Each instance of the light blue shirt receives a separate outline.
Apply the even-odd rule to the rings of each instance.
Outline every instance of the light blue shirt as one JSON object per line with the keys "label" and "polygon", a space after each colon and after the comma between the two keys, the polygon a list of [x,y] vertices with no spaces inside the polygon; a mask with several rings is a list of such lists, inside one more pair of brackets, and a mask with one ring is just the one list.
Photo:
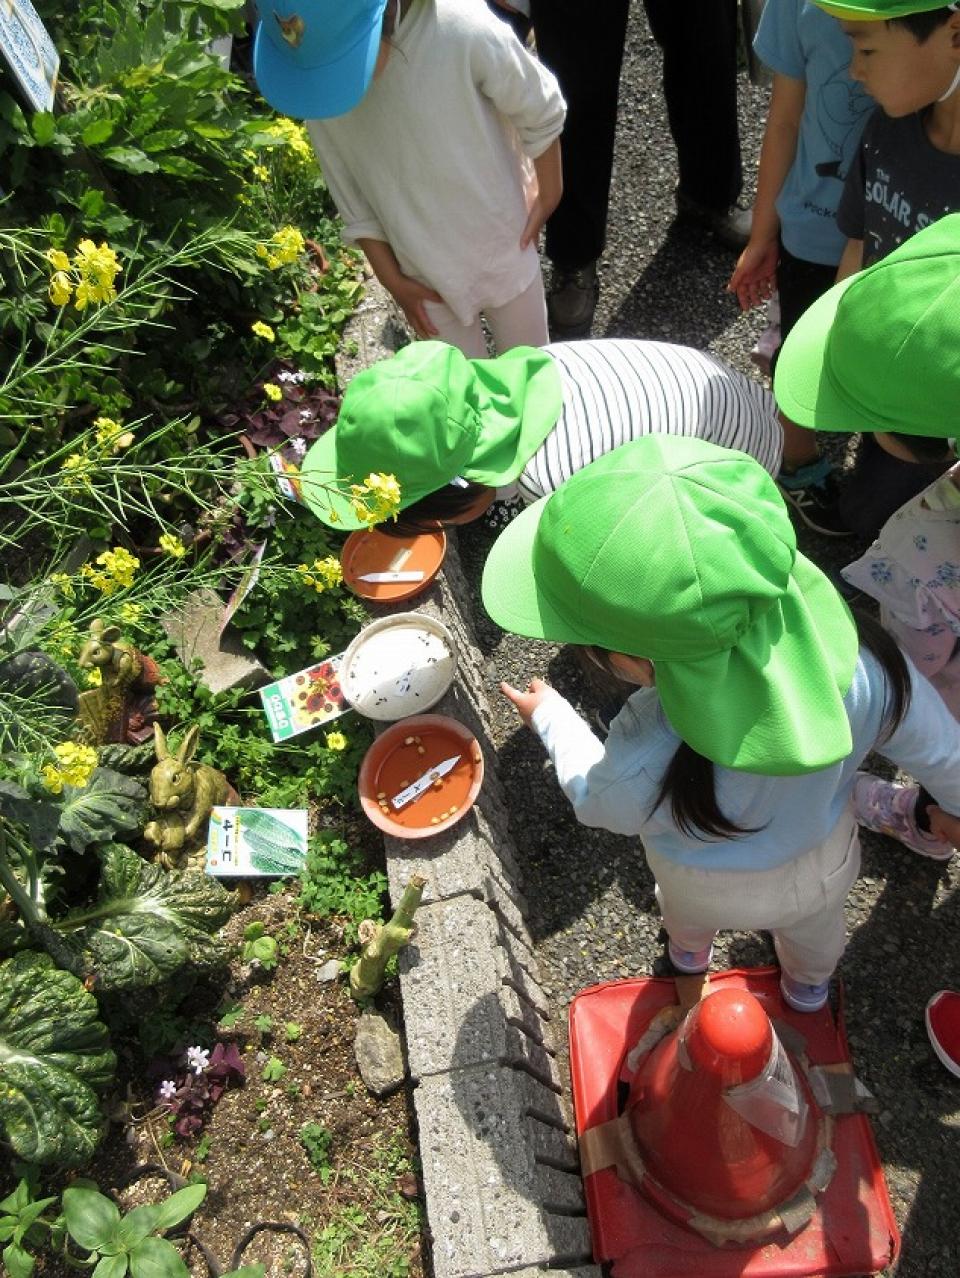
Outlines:
{"label": "light blue shirt", "polygon": [[776,202],[783,244],[791,254],[803,260],[830,266],[838,264],[846,241],[836,225],[836,213],[846,176],[856,154],[864,124],[875,102],[847,73],[853,48],[837,21],[808,0],[767,0],[754,42],[755,53],[773,71],[806,84],[806,96],[800,124],[795,159]]}
{"label": "light blue shirt", "polygon": [[721,812],[737,825],[757,831],[732,839],[702,841],[681,832],[673,821],[667,804],[652,810],[664,773],[680,741],[666,720],[655,689],[643,689],[632,695],[612,724],[606,743],[600,741],[567,701],[555,692],[544,700],[533,715],[533,725],[551,756],[560,785],[582,824],[626,835],[639,835],[644,844],[677,865],[737,872],[775,868],[814,848],[828,836],[850,804],[856,773],[869,753],[875,750],[923,783],[946,811],[960,816],[960,728],[933,687],[911,665],[912,693],[910,706],[895,732],[884,741],[885,679],[882,666],[863,648],[845,701],[853,742],[852,754],[836,765],[802,776],[764,776],[715,767],[716,795]]}

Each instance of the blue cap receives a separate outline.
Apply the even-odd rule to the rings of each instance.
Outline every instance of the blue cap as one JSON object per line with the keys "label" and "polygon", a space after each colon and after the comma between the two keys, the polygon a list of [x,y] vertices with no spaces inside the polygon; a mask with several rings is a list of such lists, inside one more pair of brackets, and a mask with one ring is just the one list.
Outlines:
{"label": "blue cap", "polygon": [[342,115],[357,105],[366,91],[373,74],[381,40],[382,18],[387,0],[255,0],[259,19],[255,33],[253,59],[254,74],[262,96],[280,113],[299,119],[320,119]]}

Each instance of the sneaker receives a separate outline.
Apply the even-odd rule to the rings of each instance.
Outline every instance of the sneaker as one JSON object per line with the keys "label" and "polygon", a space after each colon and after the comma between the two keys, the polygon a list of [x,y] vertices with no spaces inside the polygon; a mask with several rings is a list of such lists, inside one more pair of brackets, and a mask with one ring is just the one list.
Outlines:
{"label": "sneaker", "polygon": [[826,1005],[829,993],[829,980],[818,984],[809,984],[803,983],[790,976],[787,972],[782,971],[780,985],[781,995],[784,1001],[792,1010],[803,1013],[811,1013],[819,1011]]}
{"label": "sneaker", "polygon": [[713,949],[712,944],[698,951],[683,950],[676,946],[673,941],[668,940],[668,956],[673,966],[678,973],[685,975],[698,975],[706,972],[712,959]]}
{"label": "sneaker", "polygon": [[547,299],[548,319],[552,336],[574,338],[589,335],[599,295],[599,285],[596,260],[574,270],[565,270],[555,267]]}
{"label": "sneaker", "polygon": [[939,861],[947,861],[957,850],[949,843],[921,830],[916,822],[915,811],[920,786],[897,784],[862,772],[857,774],[853,793],[854,815],[859,824],[870,830],[888,835],[920,855]]}
{"label": "sneaker", "polygon": [[928,1035],[936,1055],[948,1071],[955,1076],[960,1077],[960,993],[946,990],[941,990],[930,999],[925,1010],[925,1021]]}
{"label": "sneaker", "polygon": [[678,189],[676,193],[677,217],[681,220],[695,223],[710,231],[720,242],[733,249],[742,250],[749,240],[752,223],[752,212],[735,203],[728,207],[720,209],[704,205],[686,195]]}
{"label": "sneaker", "polygon": [[841,514],[840,505],[839,482],[837,475],[828,459],[820,458],[792,472],[781,471],[776,481],[783,497],[791,509],[808,527],[822,535],[834,537],[849,537],[854,535]]}

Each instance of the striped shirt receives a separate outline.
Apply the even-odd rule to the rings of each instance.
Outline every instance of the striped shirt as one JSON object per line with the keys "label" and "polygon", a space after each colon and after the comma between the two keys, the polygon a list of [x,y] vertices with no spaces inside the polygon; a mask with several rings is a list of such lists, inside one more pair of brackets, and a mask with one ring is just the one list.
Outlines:
{"label": "striped shirt", "polygon": [[545,349],[556,362],[563,386],[563,409],[556,425],[516,479],[517,490],[524,500],[533,501],[549,493],[591,462],[624,444],[654,433],[698,438],[750,454],[773,476],[779,471],[782,448],[782,432],[772,395],[763,387],[710,354],[683,346],[643,340],[602,339],[550,344]]}

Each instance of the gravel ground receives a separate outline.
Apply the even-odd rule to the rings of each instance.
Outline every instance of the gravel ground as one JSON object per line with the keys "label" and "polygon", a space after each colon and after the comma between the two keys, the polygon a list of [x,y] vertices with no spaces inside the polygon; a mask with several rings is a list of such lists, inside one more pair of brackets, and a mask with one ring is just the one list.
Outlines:
{"label": "gravel ground", "polygon": [[[960,1200],[960,1085],[935,1061],[923,1027],[923,1004],[940,987],[960,988],[960,942],[957,859],[947,867],[926,861],[887,839],[866,833],[863,872],[848,902],[849,945],[842,966],[847,1022],[857,1070],[883,1106],[874,1126],[903,1240],[901,1260],[892,1271],[905,1278],[933,1275],[957,1278],[960,1254],[949,1223]],[[593,700],[568,652],[502,635],[476,603],[479,644],[490,657],[490,695],[500,747],[501,774],[511,800],[514,837],[525,873],[530,929],[536,940],[558,1023],[562,1027],[570,998],[580,989],[600,981],[661,969],[664,951],[651,879],[637,842],[578,826],[560,794],[539,743],[520,724],[495,688],[500,677],[521,685],[539,673],[588,712]],[[640,5],[635,5],[621,87],[621,112],[607,251],[595,335],[653,337],[710,349],[744,371],[754,371],[747,354],[762,323],[759,316],[743,318],[723,290],[734,256],[709,238],[673,224],[674,154],[661,101],[659,56]],[[726,934],[721,937],[714,966],[755,965],[774,960],[766,935]],[[740,111],[745,165],[752,174],[762,133],[766,93],[743,83]],[[461,552],[467,573],[475,583],[495,533],[477,525],[460,533]],[[858,546],[802,536],[803,550],[830,570],[854,557]]]}

